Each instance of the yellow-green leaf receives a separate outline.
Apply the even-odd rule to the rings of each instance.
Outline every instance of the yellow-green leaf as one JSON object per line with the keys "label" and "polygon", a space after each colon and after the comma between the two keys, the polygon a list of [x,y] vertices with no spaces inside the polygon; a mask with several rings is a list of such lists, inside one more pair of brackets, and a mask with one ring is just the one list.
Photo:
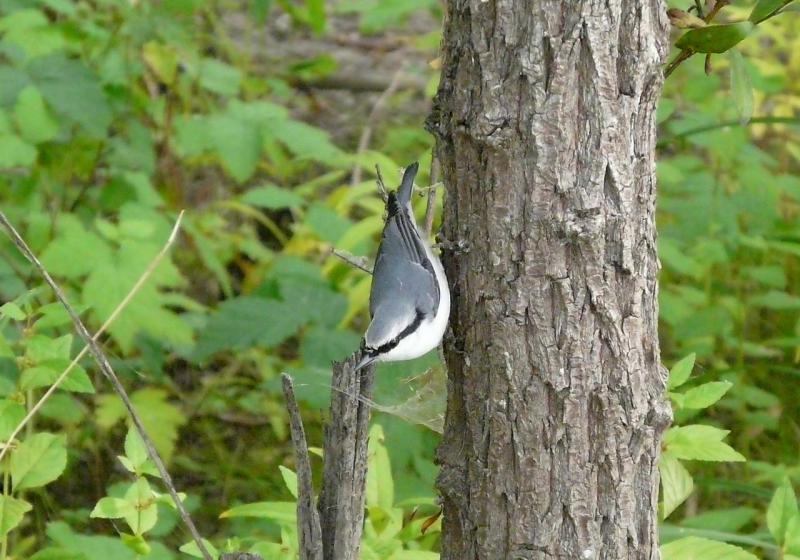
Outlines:
{"label": "yellow-green leaf", "polygon": [[15,498],[10,496],[0,495],[0,537],[6,535],[22,521],[24,514],[32,509],[32,505],[23,500]]}
{"label": "yellow-green leaf", "polygon": [[58,478],[63,472],[66,466],[67,456],[65,444],[65,436],[42,432],[35,434],[23,441],[11,456],[10,469],[14,491],[42,486]]}
{"label": "yellow-green leaf", "polygon": [[665,519],[680,505],[686,500],[693,490],[693,479],[689,473],[679,460],[667,453],[663,453],[660,459],[659,468],[663,500],[662,518]]}
{"label": "yellow-green leaf", "polygon": [[722,53],[727,51],[747,37],[755,26],[750,21],[727,24],[713,25],[689,30],[676,41],[676,47],[702,53]]}

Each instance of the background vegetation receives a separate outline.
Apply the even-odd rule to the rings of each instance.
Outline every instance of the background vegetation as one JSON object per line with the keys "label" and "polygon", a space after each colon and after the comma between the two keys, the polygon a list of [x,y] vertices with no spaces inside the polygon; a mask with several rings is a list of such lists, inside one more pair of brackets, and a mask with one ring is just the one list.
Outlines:
{"label": "background vegetation", "polygon": [[[178,243],[150,281],[103,338],[103,345],[138,406],[203,533],[218,550],[251,550],[269,558],[295,558],[293,458],[278,376],[284,370],[295,376],[312,447],[322,443],[321,424],[328,397],[329,362],[353,351],[366,325],[369,276],[330,256],[332,246],[359,255],[374,255],[384,209],[373,180],[376,162],[391,187],[401,166],[420,159],[419,186],[428,187],[432,139],[423,129],[436,83],[441,5],[435,0],[206,0],[4,0],[0,6],[0,208],[14,222],[94,330],[99,328],[163,245],[181,208],[187,211]],[[800,318],[800,126],[800,38],[797,15],[788,12],[746,31],[732,54],[687,60],[669,77],[659,111],[659,209],[663,362],[675,365],[669,382],[677,420],[665,443],[662,538],[665,558],[800,557],[800,524],[792,484],[798,481]],[[0,500],[0,558],[47,560],[174,559],[195,553],[178,523],[137,437],[128,431],[123,407],[89,359],[85,359],[27,427],[4,461],[4,490]],[[406,560],[438,558],[433,456],[444,402],[443,374],[435,353],[410,363],[379,366],[363,558]],[[4,440],[81,347],[63,310],[10,242],[0,239],[0,440]],[[754,2],[736,2],[719,13],[719,21],[747,21]]]}

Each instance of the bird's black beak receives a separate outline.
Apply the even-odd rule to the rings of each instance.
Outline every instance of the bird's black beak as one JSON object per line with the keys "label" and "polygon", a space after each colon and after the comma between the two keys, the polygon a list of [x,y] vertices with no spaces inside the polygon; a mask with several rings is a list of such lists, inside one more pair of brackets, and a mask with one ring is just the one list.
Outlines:
{"label": "bird's black beak", "polygon": [[367,352],[362,350],[361,358],[355,367],[355,371],[358,371],[367,366],[371,364],[377,360],[377,355],[373,355]]}

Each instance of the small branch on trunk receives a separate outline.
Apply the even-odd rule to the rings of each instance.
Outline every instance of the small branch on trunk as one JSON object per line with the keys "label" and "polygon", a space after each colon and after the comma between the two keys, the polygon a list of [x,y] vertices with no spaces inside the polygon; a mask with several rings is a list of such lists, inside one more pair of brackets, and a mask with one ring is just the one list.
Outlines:
{"label": "small branch on trunk", "polygon": [[315,503],[310,462],[304,428],[295,396],[291,377],[283,372],[282,377],[283,390],[290,419],[290,426],[293,445],[295,449],[297,484],[297,526],[299,542],[299,560],[323,560],[322,538],[319,514]]}
{"label": "small branch on trunk", "polygon": [[354,267],[363,271],[369,274],[372,274],[372,269],[369,265],[367,258],[353,255],[349,252],[333,248],[331,250],[331,254]]}
{"label": "small branch on trunk", "polygon": [[213,560],[189,514],[182,502],[160,455],[154,446],[152,440],[146,431],[139,415],[136,411],[127,393],[102,350],[89,332],[61,289],[4,214],[0,210],[0,223],[7,231],[12,240],[26,258],[30,261],[54,292],[57,298],[65,308],[76,329],[97,362],[101,371],[108,380],[126,408],[137,431],[143,440],[149,456],[155,465],[183,521],[205,560]]}
{"label": "small branch on trunk", "polygon": [[425,216],[425,229],[424,231],[426,239],[430,239],[433,227],[433,223],[435,215],[435,208],[436,198],[440,168],[438,160],[434,155],[431,163],[430,184],[428,194]]}
{"label": "small branch on trunk", "polygon": [[360,543],[363,528],[367,463],[367,443],[369,426],[370,408],[367,402],[371,401],[375,366],[369,365],[359,371],[354,371],[362,352],[358,351],[343,362],[334,362],[333,367],[332,390],[329,422],[325,428],[323,486],[318,505],[322,532],[324,560],[355,560],[359,557]]}

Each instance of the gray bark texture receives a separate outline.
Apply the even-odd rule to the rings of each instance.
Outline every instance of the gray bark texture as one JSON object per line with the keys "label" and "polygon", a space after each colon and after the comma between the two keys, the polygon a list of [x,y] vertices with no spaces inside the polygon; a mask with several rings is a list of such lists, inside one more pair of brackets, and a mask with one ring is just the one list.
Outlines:
{"label": "gray bark texture", "polygon": [[344,362],[333,362],[332,390],[329,421],[325,428],[323,468],[323,483],[318,505],[321,528],[323,556],[324,560],[358,560],[364,520],[365,498],[365,486],[368,460],[367,449],[370,413],[374,375],[374,365],[369,365],[359,371],[354,370],[361,357],[361,352],[356,352]]}
{"label": "gray bark texture", "polygon": [[444,238],[466,251],[445,251],[444,259],[453,295],[452,332],[444,342],[448,373],[448,403],[443,441],[437,453],[444,510],[442,560],[499,559],[657,559],[658,456],[661,436],[672,416],[665,398],[666,371],[660,363],[657,329],[657,272],[655,213],[655,112],[663,82],[661,66],[667,53],[668,28],[663,1],[448,0],[442,52],[442,79],[428,127],[434,133],[446,191]]}
{"label": "gray bark texture", "polygon": [[282,385],[290,420],[290,428],[295,454],[297,481],[297,521],[299,552],[299,560],[323,560],[323,550],[320,520],[315,501],[311,467],[304,427],[294,392],[293,381],[288,374],[282,373]]}

